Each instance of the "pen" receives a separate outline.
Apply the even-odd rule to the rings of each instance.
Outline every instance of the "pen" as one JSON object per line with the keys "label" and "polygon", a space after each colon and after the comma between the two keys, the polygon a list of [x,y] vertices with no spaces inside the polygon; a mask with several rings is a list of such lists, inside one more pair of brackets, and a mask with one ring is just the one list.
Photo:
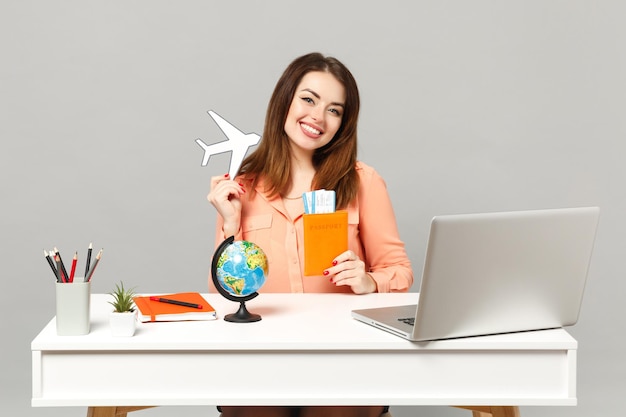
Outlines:
{"label": "pen", "polygon": [[83,276],[87,277],[89,272],[91,260],[92,250],[93,247],[91,242],[88,248],[86,262],[85,275]]}
{"label": "pen", "polygon": [[76,269],[77,261],[77,252],[75,252],[72,262],[70,274],[69,279],[70,284],[72,282],[73,282]]}
{"label": "pen", "polygon": [[199,309],[203,309],[202,305],[176,300],[159,297],[155,296],[151,296],[149,300],[155,301],[172,304],[189,307]]}
{"label": "pen", "polygon": [[57,270],[51,257],[49,253],[45,250],[44,251],[44,255],[48,262],[54,274],[57,281],[58,282],[62,282],[59,276],[58,270]]}
{"label": "pen", "polygon": [[84,280],[84,282],[89,282],[96,268],[96,267],[100,260],[103,250],[104,249],[101,249],[96,256],[95,260],[88,273],[85,277]]}

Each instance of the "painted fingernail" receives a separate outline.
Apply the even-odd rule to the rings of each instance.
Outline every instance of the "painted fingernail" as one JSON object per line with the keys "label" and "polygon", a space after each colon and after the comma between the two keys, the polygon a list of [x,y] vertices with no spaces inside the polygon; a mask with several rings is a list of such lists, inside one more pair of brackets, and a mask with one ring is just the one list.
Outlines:
{"label": "painted fingernail", "polygon": [[335,259],[332,263],[333,266],[336,266],[337,265],[337,261]]}
{"label": "painted fingernail", "polygon": [[328,270],[324,270],[323,273],[324,277],[325,276],[329,275],[329,271]]}
{"label": "painted fingernail", "polygon": [[229,177],[229,173],[227,173],[223,176],[226,178]]}

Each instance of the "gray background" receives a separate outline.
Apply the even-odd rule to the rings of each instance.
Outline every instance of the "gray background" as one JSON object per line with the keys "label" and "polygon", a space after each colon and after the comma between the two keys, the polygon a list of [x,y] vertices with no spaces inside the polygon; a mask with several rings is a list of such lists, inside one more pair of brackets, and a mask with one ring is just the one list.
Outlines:
{"label": "gray background", "polygon": [[[581,319],[570,331],[579,341],[578,407],[522,407],[522,416],[622,416],[626,377],[623,356],[625,195],[623,163],[626,103],[626,3],[618,1],[314,1],[5,1],[0,4],[0,137],[1,253],[3,270],[1,389],[2,416],[84,416],[83,408],[31,408],[30,342],[54,314],[53,278],[42,252],[57,245],[68,261],[76,249],[83,258],[89,241],[106,252],[93,280],[94,292],[109,292],[119,279],[145,292],[190,290],[205,291],[213,242],[215,212],[206,200],[210,176],[227,172],[226,158],[213,158],[209,167],[201,167],[202,149],[193,141],[217,142],[225,138],[205,111],[213,109],[244,131],[262,133],[266,103],[280,73],[294,57],[314,50],[337,56],[352,69],[362,92],[359,156],[386,178],[403,238],[415,267],[417,292],[430,217],[439,214],[598,205],[603,209]],[[213,407],[168,407],[138,412],[137,416],[215,416]],[[443,407],[396,407],[393,415],[467,416],[469,412]]]}

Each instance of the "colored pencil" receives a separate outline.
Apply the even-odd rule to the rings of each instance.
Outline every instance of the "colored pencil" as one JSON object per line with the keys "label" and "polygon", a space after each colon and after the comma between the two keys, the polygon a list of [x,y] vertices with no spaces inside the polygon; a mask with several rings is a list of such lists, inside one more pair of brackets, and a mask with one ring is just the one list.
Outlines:
{"label": "colored pencil", "polygon": [[44,251],[44,255],[54,274],[57,281],[58,282],[62,282],[59,275],[58,271],[55,266],[53,261],[49,253],[45,250]]}
{"label": "colored pencil", "polygon": [[69,282],[69,276],[65,267],[60,253],[56,247],[55,246],[54,251],[56,256],[58,256],[59,260],[58,264],[59,264],[61,272],[62,272],[62,277],[64,282]]}
{"label": "colored pencil", "polygon": [[84,278],[84,282],[89,282],[100,260],[103,250],[104,249],[100,249],[100,250],[96,256],[95,260],[88,273]]}
{"label": "colored pencil", "polygon": [[90,243],[88,248],[86,262],[85,274],[85,278],[87,277],[91,266],[90,264],[91,262],[91,258],[93,246],[92,243]]}
{"label": "colored pencil", "polygon": [[59,272],[61,282],[67,282],[66,277],[63,275],[62,268],[61,260],[57,252],[54,257],[57,267],[57,269]]}
{"label": "colored pencil", "polygon": [[73,282],[77,264],[77,252],[75,252],[72,262],[70,274],[69,278],[69,282]]}

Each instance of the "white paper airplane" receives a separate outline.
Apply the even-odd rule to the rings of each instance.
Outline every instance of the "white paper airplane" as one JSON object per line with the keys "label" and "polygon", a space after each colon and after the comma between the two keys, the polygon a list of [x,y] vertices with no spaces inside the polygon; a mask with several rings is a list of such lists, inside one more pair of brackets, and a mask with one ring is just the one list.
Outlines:
{"label": "white paper airplane", "polygon": [[232,151],[229,167],[230,178],[234,178],[240,167],[249,147],[256,145],[260,141],[260,136],[254,133],[245,134],[213,111],[209,110],[208,113],[214,120],[222,131],[226,136],[228,140],[209,145],[205,144],[201,139],[196,139],[196,143],[204,149],[204,154],[201,166],[207,166],[210,156],[218,154]]}

